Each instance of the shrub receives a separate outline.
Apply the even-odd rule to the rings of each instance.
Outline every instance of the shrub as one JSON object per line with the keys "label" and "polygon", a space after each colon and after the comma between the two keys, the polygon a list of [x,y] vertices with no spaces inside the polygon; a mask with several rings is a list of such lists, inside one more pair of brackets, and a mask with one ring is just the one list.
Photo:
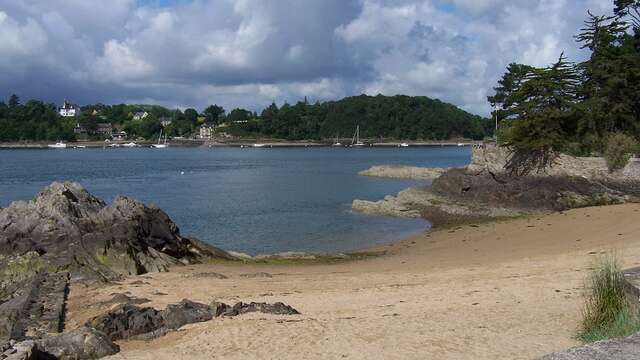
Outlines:
{"label": "shrub", "polygon": [[640,321],[637,314],[632,310],[627,302],[624,290],[624,277],[615,256],[610,255],[599,259],[586,284],[587,295],[583,312],[583,318],[578,338],[586,343],[615,337],[624,337],[640,331]]}
{"label": "shrub", "polygon": [[606,140],[604,156],[609,170],[611,172],[624,168],[627,164],[632,155],[637,150],[637,142],[631,137],[621,133],[615,133],[608,136]]}

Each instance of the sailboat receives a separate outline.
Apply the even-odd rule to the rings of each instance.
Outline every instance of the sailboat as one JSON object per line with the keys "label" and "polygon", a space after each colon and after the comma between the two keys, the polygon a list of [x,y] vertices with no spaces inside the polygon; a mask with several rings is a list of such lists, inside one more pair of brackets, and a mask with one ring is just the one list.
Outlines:
{"label": "sailboat", "polygon": [[157,144],[152,144],[151,147],[156,148],[167,148],[168,146],[168,144],[166,142],[166,135],[165,133],[164,141],[165,142],[161,143],[162,135],[162,129],[161,129]]}
{"label": "sailboat", "polygon": [[360,141],[360,128],[357,124],[356,131],[352,140],[351,146],[355,146],[358,147],[366,145]]}
{"label": "sailboat", "polygon": [[337,146],[335,147],[341,146],[343,145],[339,142],[339,138],[338,134],[336,134],[336,138],[334,144],[331,146]]}

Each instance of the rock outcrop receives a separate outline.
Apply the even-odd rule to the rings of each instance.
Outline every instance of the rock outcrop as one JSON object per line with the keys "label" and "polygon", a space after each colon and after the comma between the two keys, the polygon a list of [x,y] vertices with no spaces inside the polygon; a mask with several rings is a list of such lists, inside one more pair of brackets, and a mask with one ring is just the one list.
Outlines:
{"label": "rock outcrop", "polygon": [[[63,333],[66,297],[71,282],[98,283],[115,280],[127,275],[136,275],[150,272],[167,271],[170,266],[199,263],[211,258],[236,259],[232,255],[194,239],[183,237],[175,223],[160,209],[125,197],[118,197],[110,206],[75,183],[53,183],[31,201],[17,201],[0,211],[0,344],[6,344],[6,351],[25,359],[34,358],[87,359],[101,357],[118,351],[111,338],[95,327],[86,327]],[[187,322],[211,318],[210,306],[204,305],[207,310],[186,302],[164,310],[162,323],[165,328],[173,329]],[[119,302],[125,300],[131,305],[138,300],[122,296],[112,301]]]}
{"label": "rock outcrop", "polygon": [[114,341],[126,339],[132,339],[145,340],[161,336],[170,331],[176,330],[187,324],[197,323],[211,320],[212,318],[223,316],[230,317],[252,312],[259,312],[278,315],[293,315],[300,314],[296,309],[282,303],[245,303],[239,302],[232,306],[224,303],[215,302],[210,305],[194,302],[184,299],[180,303],[168,305],[164,310],[159,310],[149,307],[141,307],[130,304],[122,304],[97,317],[90,320],[86,323],[86,327],[93,329],[105,334],[109,339]]}
{"label": "rock outcrop", "polygon": [[109,206],[76,183],[54,183],[29,202],[19,201],[0,211],[0,255],[21,255],[31,251],[37,252],[43,265],[51,270],[63,269],[70,272],[75,279],[110,280],[125,275],[167,270],[169,266],[196,263],[210,257],[232,258],[227,253],[196,240],[182,237],[176,224],[160,209],[154,206],[148,206],[126,197],[119,197]]}
{"label": "rock outcrop", "polygon": [[[531,176],[579,177],[586,178],[592,180],[640,181],[640,159],[636,158],[631,159],[627,165],[623,169],[613,172],[609,172],[605,159],[601,157],[573,157],[562,153],[556,160],[554,164],[543,173],[535,173]],[[476,173],[487,171],[494,173],[503,173],[509,154],[508,150],[502,147],[490,146],[474,146],[472,150],[472,160],[467,168],[469,172]]]}
{"label": "rock outcrop", "polygon": [[379,202],[356,200],[351,204],[354,210],[368,214],[428,219],[435,225],[440,225],[473,221],[489,218],[508,217],[543,211],[560,211],[573,208],[602,205],[619,204],[631,201],[637,201],[640,197],[640,177],[635,176],[634,165],[630,164],[622,173],[606,175],[604,160],[589,158],[578,159],[578,166],[563,157],[559,163],[551,169],[549,174],[537,174],[533,176],[515,177],[508,176],[503,170],[506,152],[501,149],[485,151],[478,147],[474,151],[473,162],[465,169],[451,169],[434,179],[430,188],[408,189],[402,191],[396,196],[388,196]]}
{"label": "rock outcrop", "polygon": [[86,326],[95,329],[104,333],[112,340],[133,339],[147,339],[157,337],[163,335],[168,331],[175,330],[187,324],[211,320],[213,318],[211,309],[208,305],[192,302],[188,300],[184,300],[177,304],[168,306],[167,309],[161,311],[150,307],[141,307],[130,304],[122,304],[104,314],[92,319],[87,322]]}
{"label": "rock outcrop", "polygon": [[384,165],[382,166],[374,166],[369,169],[359,172],[359,175],[365,176],[401,179],[424,180],[432,180],[440,176],[449,169],[441,168],[428,168],[405,166],[396,166]]}

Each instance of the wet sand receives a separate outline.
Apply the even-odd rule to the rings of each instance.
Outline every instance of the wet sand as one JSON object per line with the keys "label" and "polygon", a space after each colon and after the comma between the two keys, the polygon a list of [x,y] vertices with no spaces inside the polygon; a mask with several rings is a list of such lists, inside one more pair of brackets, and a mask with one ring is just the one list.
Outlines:
{"label": "wet sand", "polygon": [[[110,294],[126,292],[153,300],[148,305],[160,308],[185,298],[206,303],[215,300],[231,303],[238,301],[284,302],[299,310],[303,315],[289,316],[250,314],[189,325],[176,332],[151,341],[122,341],[122,352],[109,359],[491,359],[528,359],[578,344],[573,338],[579,324],[583,281],[598,253],[616,251],[626,267],[640,265],[640,203],[615,206],[581,209],[541,216],[440,230],[383,247],[387,255],[367,260],[334,264],[297,265],[213,264],[174,268],[170,273],[158,273],[129,278],[120,284],[98,289],[72,287],[68,307],[67,327],[72,328],[97,313],[89,304],[110,298]],[[192,275],[206,272],[223,273],[228,279],[198,278]]]}

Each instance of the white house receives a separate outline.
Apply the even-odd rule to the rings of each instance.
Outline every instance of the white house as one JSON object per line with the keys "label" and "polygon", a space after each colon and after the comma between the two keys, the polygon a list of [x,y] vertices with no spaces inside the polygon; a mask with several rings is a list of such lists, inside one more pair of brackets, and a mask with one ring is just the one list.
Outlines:
{"label": "white house", "polygon": [[214,130],[213,126],[212,126],[205,124],[201,126],[199,130],[199,138],[202,139],[212,139],[214,133],[213,128]]}
{"label": "white house", "polygon": [[139,121],[144,119],[149,116],[149,113],[145,111],[141,112],[136,112],[133,116],[133,120],[135,121]]}
{"label": "white house", "polygon": [[72,117],[79,116],[81,111],[79,106],[70,103],[65,100],[62,107],[59,108],[59,114],[64,117]]}

